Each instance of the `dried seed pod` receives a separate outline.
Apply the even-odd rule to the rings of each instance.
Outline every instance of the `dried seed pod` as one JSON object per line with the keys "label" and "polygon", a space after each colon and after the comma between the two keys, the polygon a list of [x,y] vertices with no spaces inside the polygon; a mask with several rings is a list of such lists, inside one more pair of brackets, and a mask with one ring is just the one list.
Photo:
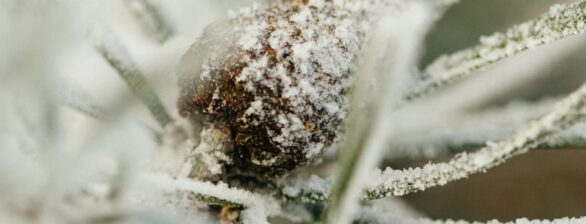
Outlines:
{"label": "dried seed pod", "polygon": [[226,153],[230,160],[221,161],[226,172],[255,175],[265,178],[278,177],[299,166],[303,166],[316,157],[339,137],[348,102],[347,95],[351,81],[350,73],[372,19],[371,11],[378,3],[366,0],[357,1],[300,0],[296,1],[278,1],[272,5],[243,10],[231,19],[214,23],[207,27],[203,34],[183,57],[178,67],[179,83],[181,91],[178,103],[180,114],[199,124],[209,125],[224,130],[233,145]]}

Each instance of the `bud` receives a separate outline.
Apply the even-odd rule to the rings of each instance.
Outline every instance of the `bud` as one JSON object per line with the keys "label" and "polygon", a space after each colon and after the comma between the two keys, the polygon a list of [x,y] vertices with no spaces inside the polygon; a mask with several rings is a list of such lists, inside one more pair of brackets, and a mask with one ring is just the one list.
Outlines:
{"label": "bud", "polygon": [[348,1],[342,4],[336,1],[310,0],[306,1],[278,1],[272,5],[243,10],[232,18],[209,25],[184,56],[178,66],[180,93],[178,105],[181,116],[191,119],[196,126],[215,127],[229,137],[231,146],[224,152],[229,159],[221,161],[225,173],[265,178],[275,178],[286,174],[297,167],[307,165],[340,137],[348,103],[347,93],[351,84],[351,73],[372,18],[370,11],[372,7],[371,1]]}

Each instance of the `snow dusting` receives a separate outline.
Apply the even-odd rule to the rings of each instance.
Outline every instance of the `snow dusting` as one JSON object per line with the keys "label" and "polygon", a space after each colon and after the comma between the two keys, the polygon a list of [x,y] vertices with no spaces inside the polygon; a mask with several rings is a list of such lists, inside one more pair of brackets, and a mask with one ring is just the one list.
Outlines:
{"label": "snow dusting", "polygon": [[584,18],[586,15],[586,1],[582,0],[567,5],[561,4],[552,6],[548,12],[536,19],[514,26],[503,33],[496,33],[490,36],[485,36],[480,38],[480,44],[472,48],[467,49],[448,55],[443,55],[429,65],[423,72],[422,77],[422,82],[412,93],[410,97],[415,97],[419,95],[423,95],[433,91],[441,86],[469,76],[474,72],[485,68],[489,65],[527,50],[573,35],[583,33],[586,29]]}
{"label": "snow dusting", "polygon": [[184,57],[178,68],[182,91],[179,106],[182,115],[198,120],[219,122],[237,136],[235,140],[237,156],[244,153],[245,164],[255,165],[265,172],[271,167],[281,167],[288,170],[304,164],[319,155],[325,147],[333,143],[339,136],[348,105],[347,93],[351,84],[350,76],[366,33],[375,17],[376,6],[387,5],[377,1],[349,1],[345,2],[318,0],[303,1],[278,1],[272,4],[240,10],[229,20],[212,24]]}
{"label": "snow dusting", "polygon": [[540,118],[536,120],[513,136],[507,139],[497,142],[487,142],[486,146],[475,152],[471,153],[461,153],[455,156],[455,158],[446,163],[428,164],[421,168],[412,168],[405,170],[395,170],[388,168],[372,175],[372,182],[368,183],[365,199],[374,199],[394,195],[398,196],[413,192],[420,191],[433,186],[443,185],[451,181],[463,178],[473,173],[481,172],[487,169],[502,163],[507,159],[515,155],[527,152],[528,150],[536,147],[548,138],[577,123],[586,103],[586,83],[582,87],[574,92],[565,99],[556,105],[554,110]]}

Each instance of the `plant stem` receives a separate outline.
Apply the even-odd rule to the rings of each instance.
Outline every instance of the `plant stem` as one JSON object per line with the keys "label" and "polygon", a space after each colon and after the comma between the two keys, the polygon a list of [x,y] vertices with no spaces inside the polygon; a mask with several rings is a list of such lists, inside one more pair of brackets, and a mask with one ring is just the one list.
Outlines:
{"label": "plant stem", "polygon": [[159,8],[148,0],[125,0],[125,1],[135,17],[142,24],[144,28],[156,38],[159,43],[163,43],[175,34],[174,28],[166,19],[161,12]]}
{"label": "plant stem", "polygon": [[75,83],[63,77],[62,77],[58,84],[57,101],[60,105],[70,108],[79,112],[85,115],[102,121],[110,118],[111,114],[101,105],[95,102],[94,98],[93,98],[85,91],[81,88]]}
{"label": "plant stem", "polygon": [[[380,155],[384,145],[384,141],[389,130],[388,123],[392,123],[392,111],[401,99],[405,87],[401,84],[406,82],[410,69],[414,64],[420,44],[429,24],[429,18],[422,19],[420,15],[433,15],[432,6],[422,2],[414,1],[405,6],[405,10],[398,15],[386,15],[381,17],[374,26],[355,76],[359,77],[355,82],[352,94],[350,113],[348,117],[346,138],[339,153],[339,170],[337,179],[332,192],[330,205],[326,208],[325,217],[325,223],[349,223],[353,218],[353,208],[358,202],[363,187],[362,182],[368,174],[380,161]],[[405,24],[405,20],[414,22]],[[393,27],[401,33],[387,27]],[[416,17],[420,18],[410,20]]]}
{"label": "plant stem", "polygon": [[[367,183],[367,189],[362,196],[362,200],[374,200],[391,196],[399,196],[423,190],[430,187],[441,185],[466,177],[471,174],[483,171],[500,164],[510,157],[524,153],[529,150],[544,146],[549,138],[553,137],[577,123],[583,121],[584,116],[583,111],[586,104],[586,82],[580,88],[571,94],[555,106],[554,110],[542,117],[536,120],[513,136],[497,143],[489,143],[478,151],[471,153],[464,152],[457,155],[450,161],[446,163],[429,164],[422,168],[414,168],[403,170],[393,170],[389,168],[383,172],[379,170],[374,175],[374,179]],[[326,203],[332,199],[327,190],[332,184],[324,180],[319,188],[314,187],[315,184],[307,184],[298,183],[293,186],[281,186],[277,197],[288,201],[308,203]],[[310,180],[315,183],[317,180]]]}
{"label": "plant stem", "polygon": [[449,182],[466,177],[471,174],[483,171],[500,164],[509,158],[526,152],[537,147],[549,137],[566,129],[578,122],[581,116],[581,111],[586,103],[586,82],[581,87],[563,100],[556,106],[554,110],[537,120],[508,139],[494,143],[490,142],[483,148],[473,153],[463,153],[456,155],[454,159],[446,163],[429,164],[422,168],[415,168],[401,171],[388,168],[383,172],[379,173],[367,189],[364,199],[369,200],[373,200],[393,195],[398,196],[413,192],[420,191],[433,186],[443,185]]}
{"label": "plant stem", "polygon": [[489,67],[490,65],[523,52],[566,37],[582,33],[586,30],[585,19],[586,21],[586,0],[581,0],[574,3],[566,5],[553,5],[549,11],[538,18],[512,27],[503,33],[496,33],[490,36],[480,38],[480,44],[468,49],[462,50],[449,55],[445,55],[441,56],[424,69],[421,79],[423,80],[417,88],[408,95],[406,99],[410,100],[428,95],[442,88],[479,72]]}
{"label": "plant stem", "polygon": [[124,48],[110,37],[111,38],[106,39],[110,42],[103,41],[99,42],[94,46],[101,55],[117,72],[126,83],[129,88],[141,101],[147,108],[157,121],[163,128],[173,121],[168,113],[154,89],[149,84],[146,78],[134,63]]}

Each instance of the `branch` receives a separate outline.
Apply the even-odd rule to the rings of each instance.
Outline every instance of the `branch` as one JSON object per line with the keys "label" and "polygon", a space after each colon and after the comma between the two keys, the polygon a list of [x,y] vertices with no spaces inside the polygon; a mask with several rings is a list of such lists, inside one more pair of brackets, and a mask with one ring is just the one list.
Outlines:
{"label": "branch", "polygon": [[[430,159],[440,155],[449,155],[484,147],[487,140],[503,139],[513,134],[517,130],[523,127],[529,122],[547,113],[561,98],[555,97],[532,102],[515,101],[505,105],[476,112],[458,111],[441,116],[434,120],[418,126],[411,130],[402,130],[400,135],[391,140],[392,144],[388,146],[385,157],[386,161],[395,161],[405,159]],[[586,138],[586,120],[580,119],[580,124],[551,137],[538,148],[577,148],[585,146],[584,138]]]}
{"label": "branch", "polygon": [[381,214],[377,212],[367,211],[362,210],[361,216],[354,223],[391,223],[414,224],[483,224],[487,223],[492,224],[557,224],[580,224],[586,222],[586,217],[573,218],[567,217],[550,220],[532,220],[525,218],[520,218],[512,221],[504,222],[495,219],[484,222],[473,221],[457,220],[433,220],[426,218],[407,218],[397,215],[393,215]]}
{"label": "branch", "polygon": [[413,220],[405,223],[418,224],[480,224],[484,223],[497,224],[525,224],[529,223],[534,224],[578,224],[586,222],[586,217],[573,218],[567,217],[563,217],[565,218],[561,218],[550,220],[530,220],[526,218],[520,218],[513,221],[505,222],[501,222],[497,220],[490,220],[486,222],[470,222],[462,220],[455,220],[457,221],[449,220],[444,221],[436,220],[426,220],[428,219]]}
{"label": "branch", "polygon": [[233,202],[227,199],[223,199],[218,197],[210,196],[202,194],[190,192],[188,196],[189,199],[198,201],[208,205],[215,205],[225,207],[243,209],[247,207],[243,204],[235,202]]}
{"label": "branch", "polygon": [[208,205],[216,205],[242,209],[257,205],[260,201],[267,200],[266,197],[244,190],[233,188],[231,188],[226,184],[221,183],[217,184],[213,184],[209,182],[202,182],[191,179],[183,178],[176,178],[163,174],[150,173],[141,176],[141,183],[147,186],[153,187],[156,189],[160,189],[163,194],[168,196],[173,195],[183,198],[184,194],[189,199],[195,200]]}
{"label": "branch", "polygon": [[568,130],[562,132],[549,138],[544,142],[537,147],[543,149],[586,149],[586,119],[583,115],[579,120],[580,123],[576,125],[572,128]]}
{"label": "branch", "polygon": [[57,95],[57,99],[58,103],[64,106],[68,107],[81,113],[87,116],[94,118],[98,120],[102,120],[106,119],[109,115],[102,105],[95,103],[91,96],[85,91],[74,84],[67,81],[61,81]]}
{"label": "branch", "polygon": [[488,142],[487,146],[473,153],[463,153],[456,155],[454,159],[446,163],[429,164],[421,168],[415,168],[401,171],[388,168],[382,172],[378,169],[378,173],[374,176],[373,183],[370,183],[365,195],[363,199],[372,200],[394,195],[398,196],[413,192],[420,191],[433,186],[442,185],[452,181],[466,177],[471,174],[486,170],[503,162],[507,159],[537,147],[548,138],[578,122],[581,115],[581,111],[586,103],[586,82],[580,88],[571,94],[559,103],[552,112],[549,113],[533,122],[513,136],[505,140],[496,143]]}
{"label": "branch", "polygon": [[433,14],[432,5],[422,2],[414,1],[406,6],[400,12],[382,16],[373,27],[368,39],[369,41],[361,58],[355,76],[359,78],[354,83],[351,98],[350,112],[346,122],[346,137],[339,152],[339,172],[331,196],[331,202],[325,212],[324,223],[350,223],[362,190],[362,183],[369,171],[379,163],[380,154],[384,148],[384,140],[389,127],[382,124],[388,124],[393,107],[400,102],[405,91],[403,83],[407,82],[410,68],[414,65],[420,45],[427,30],[431,23],[429,16]]}
{"label": "branch", "polygon": [[[577,90],[560,102],[553,111],[533,122],[513,136],[505,140],[495,143],[488,142],[485,147],[473,153],[463,153],[456,155],[454,159],[446,163],[429,164],[422,168],[413,168],[405,170],[394,170],[387,168],[384,172],[379,170],[372,177],[372,181],[368,183],[362,200],[373,200],[391,196],[399,196],[414,192],[460,179],[495,166],[516,155],[524,153],[547,142],[549,138],[565,130],[582,119],[584,115],[582,111],[586,102],[586,83]],[[314,179],[306,183],[299,181],[293,185],[282,186],[277,197],[284,200],[311,203],[326,203],[329,199],[327,188],[332,184],[326,181],[318,181]]]}
{"label": "branch", "polygon": [[[520,218],[512,221],[502,222],[495,219],[484,222],[480,222],[460,220],[433,220],[425,217],[408,207],[394,200],[378,200],[369,205],[362,205],[357,215],[354,219],[353,223],[390,223],[413,224],[481,224],[485,223],[496,224],[523,224],[527,223],[538,224],[580,224],[586,222],[586,217],[573,218],[567,217],[550,220],[531,220],[524,218]],[[321,205],[309,205],[305,204],[299,205],[289,205],[291,211],[285,211],[280,216],[298,223],[306,223],[315,222],[321,212]]]}
{"label": "branch", "polygon": [[474,47],[453,53],[449,55],[443,55],[430,64],[423,72],[422,77],[423,80],[407,98],[409,100],[427,95],[443,87],[470,76],[474,73],[485,69],[492,64],[515,55],[521,52],[570,36],[582,33],[586,30],[585,19],[586,21],[586,0],[581,0],[574,3],[566,5],[559,4],[551,7],[549,11],[538,18],[510,28],[504,33],[496,33],[491,36],[480,38],[480,44]]}
{"label": "branch", "polygon": [[[236,188],[232,188],[223,183],[213,184],[209,182],[202,182],[185,178],[173,178],[164,174],[156,174],[151,173],[141,176],[141,185],[147,186],[156,192],[161,193],[167,198],[184,198],[196,200],[206,205],[216,205],[240,209],[245,209],[242,213],[242,218],[244,223],[266,223],[267,217],[275,215],[280,211],[280,206],[278,202],[271,197]],[[146,192],[146,197],[153,197],[152,193]]]}
{"label": "branch", "polygon": [[134,63],[124,47],[111,36],[105,35],[101,32],[95,41],[94,47],[108,63],[117,71],[120,76],[126,83],[129,88],[141,101],[155,118],[162,128],[173,121],[171,118],[154,89],[149,84],[146,78]]}
{"label": "branch", "polygon": [[[435,146],[412,146],[408,147],[404,146],[399,146],[400,149],[392,148],[396,151],[400,151],[399,155],[394,153],[391,157],[385,158],[385,164],[388,164],[394,161],[409,160],[420,160],[437,158],[440,155],[453,155],[464,152],[469,152],[486,146],[486,142],[463,142],[465,143],[443,145],[439,147]],[[586,149],[586,138],[583,133],[577,135],[573,133],[569,134],[561,133],[560,136],[555,136],[548,138],[545,142],[538,145],[534,150],[550,150],[573,149]]]}
{"label": "branch", "polygon": [[174,28],[172,26],[165,18],[159,9],[153,3],[148,0],[125,0],[125,1],[135,17],[142,25],[146,30],[156,38],[158,42],[163,43],[175,34]]}
{"label": "branch", "polygon": [[313,175],[307,180],[299,179],[291,183],[286,183],[282,184],[277,190],[274,196],[275,198],[289,202],[301,203],[310,204],[318,204],[325,203],[329,202],[331,188],[333,184],[334,179],[335,178],[331,177],[324,179],[314,175]]}

